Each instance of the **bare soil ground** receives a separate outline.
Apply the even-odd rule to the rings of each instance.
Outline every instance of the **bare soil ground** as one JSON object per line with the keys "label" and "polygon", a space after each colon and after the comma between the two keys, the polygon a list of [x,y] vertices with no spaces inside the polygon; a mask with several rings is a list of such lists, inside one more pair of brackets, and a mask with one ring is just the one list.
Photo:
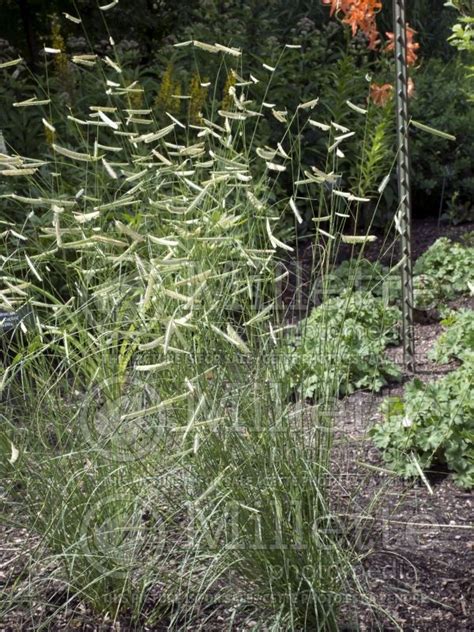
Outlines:
{"label": "bare soil ground", "polygon": [[[382,499],[368,521],[366,549],[370,553],[363,562],[363,572],[369,588],[380,608],[384,609],[375,622],[372,612],[361,607],[356,617],[359,628],[365,630],[381,629],[385,631],[398,629],[393,621],[406,632],[430,631],[443,632],[451,630],[466,632],[474,630],[474,497],[472,492],[464,491],[454,484],[450,474],[443,470],[429,472],[427,476],[431,490],[421,481],[410,483],[376,470],[370,471],[366,467],[384,468],[379,452],[366,437],[366,431],[380,419],[379,407],[385,396],[403,394],[403,383],[385,387],[380,394],[357,392],[342,400],[336,424],[335,466],[340,468],[349,489],[357,499],[361,515],[369,513],[368,508],[382,489]],[[437,365],[428,359],[427,354],[442,329],[438,323],[416,324],[415,333],[417,356],[417,377],[425,382],[434,381],[455,368],[456,363]],[[393,359],[401,363],[401,347],[389,350]],[[474,299],[457,302],[474,309]]]}

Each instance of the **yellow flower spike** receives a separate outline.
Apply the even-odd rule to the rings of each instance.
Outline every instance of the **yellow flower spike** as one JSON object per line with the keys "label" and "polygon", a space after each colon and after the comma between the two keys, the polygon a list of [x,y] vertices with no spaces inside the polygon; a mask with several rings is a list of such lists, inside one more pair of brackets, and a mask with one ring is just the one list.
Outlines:
{"label": "yellow flower spike", "polygon": [[176,99],[172,99],[176,86],[174,79],[174,68],[172,63],[169,62],[163,75],[159,91],[155,101],[155,106],[164,111],[170,111],[176,104]]}
{"label": "yellow flower spike", "polygon": [[61,32],[61,28],[58,16],[55,14],[52,19],[51,30],[51,48],[62,51],[53,57],[53,64],[57,75],[62,78],[68,76],[69,72],[67,56],[65,52],[65,42]]}
{"label": "yellow flower spike", "polygon": [[179,114],[181,110],[181,100],[180,98],[182,94],[181,83],[177,80],[173,85],[172,93],[170,99],[170,103],[168,109],[172,114]]}
{"label": "yellow flower spike", "polygon": [[237,82],[237,78],[235,72],[231,69],[228,74],[226,80],[223,91],[223,96],[221,106],[221,110],[228,111],[234,108],[234,101],[232,95],[230,94],[231,88],[235,86]]}
{"label": "yellow flower spike", "polygon": [[142,108],[144,100],[144,91],[138,83],[136,89],[132,92],[131,92],[129,96],[129,100],[130,108],[138,110]]}
{"label": "yellow flower spike", "polygon": [[207,94],[207,87],[203,86],[198,73],[195,73],[191,80],[189,90],[190,98],[188,110],[188,119],[191,124],[199,124],[202,120],[202,110],[206,100]]}

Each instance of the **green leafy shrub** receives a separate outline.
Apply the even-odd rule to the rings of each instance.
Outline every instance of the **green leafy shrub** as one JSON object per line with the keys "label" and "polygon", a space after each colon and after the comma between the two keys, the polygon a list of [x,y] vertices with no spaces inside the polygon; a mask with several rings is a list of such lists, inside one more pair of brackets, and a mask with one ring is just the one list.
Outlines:
{"label": "green leafy shrub", "polygon": [[388,275],[388,269],[378,262],[371,262],[366,259],[348,259],[340,264],[329,276],[328,280],[329,290],[332,295],[341,294],[348,289],[370,292],[375,295],[381,295],[383,292],[383,284]]}
{"label": "green leafy shrub", "polygon": [[469,105],[466,90],[469,82],[467,69],[459,58],[448,62],[438,59],[428,59],[415,77],[416,95],[412,100],[410,108],[414,119],[425,122],[432,127],[456,136],[456,141],[449,140],[413,129],[411,142],[413,170],[413,190],[415,202],[419,205],[434,204],[437,209],[443,192],[444,198],[444,207],[457,191],[458,193],[455,203],[461,205],[472,200],[474,192],[474,178],[472,174],[472,148],[474,141],[474,110]]}
{"label": "green leafy shrub", "polygon": [[470,199],[463,202],[459,202],[459,191],[455,191],[447,203],[445,211],[441,215],[441,220],[455,226],[471,220],[473,215],[472,202]]}
{"label": "green leafy shrub", "polygon": [[451,0],[446,3],[447,6],[451,6],[458,10],[461,15],[458,22],[452,26],[452,33],[448,40],[452,46],[456,47],[458,50],[472,52],[474,49],[474,6],[472,2],[459,0]]}
{"label": "green leafy shrub", "polygon": [[400,316],[399,308],[387,306],[382,299],[373,296],[366,292],[345,293],[340,298],[332,298],[315,308],[301,325],[301,337],[290,345],[289,373],[292,387],[296,389],[305,397],[314,397],[322,401],[333,393],[340,394],[348,394],[359,388],[369,388],[377,392],[390,379],[399,378],[399,371],[395,364],[384,357],[384,348],[399,341],[398,323]]}
{"label": "green leafy shrub", "polygon": [[417,305],[424,306],[450,299],[469,292],[469,285],[474,279],[474,248],[461,245],[444,237],[437,240],[417,261],[414,268],[415,278],[415,301]]}
{"label": "green leafy shrub", "polygon": [[[416,309],[425,309],[438,306],[444,302],[470,292],[474,278],[474,244],[471,233],[467,233],[460,244],[445,238],[440,238],[418,259],[414,267],[413,285],[414,289],[414,301]],[[331,295],[339,295],[349,288],[366,291],[375,296],[383,296],[392,303],[399,302],[401,294],[400,270],[391,271],[378,262],[371,262],[365,259],[358,260],[352,259],[343,262],[328,275],[325,287]]]}
{"label": "green leafy shrub", "polygon": [[23,64],[18,71],[18,76],[12,77],[10,73],[0,70],[1,83],[0,88],[0,98],[4,106],[0,111],[0,128],[3,132],[7,148],[11,145],[15,150],[30,156],[35,156],[39,144],[44,150],[44,130],[41,118],[41,113],[37,108],[19,107],[11,107],[13,103],[20,102],[35,92],[36,84],[27,74]]}
{"label": "green leafy shrub", "polygon": [[474,248],[474,231],[470,231],[468,232],[463,234],[461,238],[461,242],[465,247],[469,247]]}
{"label": "green leafy shrub", "polygon": [[421,470],[425,470],[436,464],[445,464],[455,472],[455,480],[460,486],[468,488],[474,485],[474,398],[472,387],[474,376],[474,365],[471,361],[436,382],[425,384],[417,378],[407,385],[403,399],[398,397],[386,399],[381,407],[385,419],[369,431],[376,446],[382,450],[384,460],[396,472],[405,478],[418,476]]}
{"label": "green leafy shrub", "polygon": [[474,23],[474,17],[464,16],[459,19],[459,22],[454,25],[452,29],[453,33],[448,40],[459,50],[463,50],[471,52],[474,48],[474,31],[473,27]]}
{"label": "green leafy shrub", "polygon": [[453,358],[469,362],[469,358],[474,359],[474,311],[469,309],[463,309],[456,312],[454,311],[447,314],[441,322],[445,330],[438,339],[430,353],[430,357],[437,362],[446,363]]}

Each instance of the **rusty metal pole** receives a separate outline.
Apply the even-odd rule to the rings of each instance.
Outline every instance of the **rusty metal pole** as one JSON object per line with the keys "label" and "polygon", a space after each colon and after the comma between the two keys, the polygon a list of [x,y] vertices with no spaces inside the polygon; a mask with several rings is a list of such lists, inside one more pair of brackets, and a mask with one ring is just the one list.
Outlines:
{"label": "rusty metal pole", "polygon": [[405,6],[405,0],[393,0],[393,8],[396,72],[396,118],[398,153],[397,167],[399,204],[397,214],[398,218],[397,225],[401,238],[401,248],[402,264],[401,268],[402,286],[402,318],[403,360],[405,368],[412,372],[415,372],[415,354],[413,308],[413,278],[411,244],[411,206],[409,149],[408,134],[409,121],[408,106],[407,38]]}

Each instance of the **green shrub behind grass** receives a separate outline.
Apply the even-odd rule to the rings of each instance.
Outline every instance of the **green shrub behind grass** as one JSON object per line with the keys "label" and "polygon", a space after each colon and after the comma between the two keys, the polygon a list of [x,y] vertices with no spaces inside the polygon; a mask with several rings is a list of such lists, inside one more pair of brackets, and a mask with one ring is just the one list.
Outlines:
{"label": "green shrub behind grass", "polygon": [[411,103],[410,108],[414,119],[455,136],[457,141],[451,141],[415,130],[412,143],[413,181],[414,197],[418,205],[434,204],[438,208],[443,193],[443,210],[447,208],[448,202],[457,193],[454,203],[461,205],[472,201],[474,190],[474,179],[472,173],[472,149],[474,138],[474,110],[469,104],[469,86],[472,82],[469,71],[459,56],[447,63],[443,60],[434,58],[426,60],[414,78],[416,89],[416,94]]}
{"label": "green shrub behind grass", "polygon": [[303,397],[313,397],[324,400],[328,394],[328,386],[334,393],[347,394],[361,388],[369,388],[377,392],[390,379],[399,378],[399,371],[395,365],[383,355],[387,345],[397,343],[399,339],[398,325],[400,317],[400,313],[397,307],[388,307],[383,300],[365,292],[346,292],[340,297],[328,299],[319,306],[301,323],[300,337],[291,341],[288,362],[288,371],[292,387],[296,389]]}
{"label": "green shrub behind grass", "polygon": [[382,405],[383,421],[370,430],[370,434],[376,446],[382,450],[384,459],[393,470],[405,478],[419,476],[421,471],[437,464],[446,464],[455,474],[455,480],[460,486],[468,488],[474,486],[474,398],[472,387],[474,376],[474,365],[471,361],[436,382],[425,384],[418,379],[412,380],[405,389],[404,397],[387,398]]}
{"label": "green shrub behind grass", "polygon": [[445,330],[438,339],[429,354],[432,359],[438,362],[446,363],[453,358],[469,362],[469,358],[474,359],[474,311],[469,309],[462,309],[457,312],[453,311],[448,313],[441,322]]}
{"label": "green shrub behind grass", "polygon": [[438,304],[469,292],[474,279],[474,248],[454,242],[443,236],[435,242],[417,261],[414,267],[415,279],[415,302],[420,307]]}

